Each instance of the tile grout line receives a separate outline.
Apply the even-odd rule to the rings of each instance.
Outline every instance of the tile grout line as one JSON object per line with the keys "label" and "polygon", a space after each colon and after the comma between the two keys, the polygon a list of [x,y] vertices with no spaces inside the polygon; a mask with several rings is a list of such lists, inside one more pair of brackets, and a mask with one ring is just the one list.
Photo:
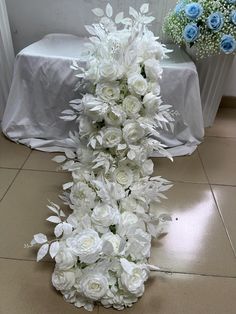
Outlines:
{"label": "tile grout line", "polygon": [[[32,151],[31,150],[23,163],[20,168],[16,168],[15,170],[18,170],[11,183],[8,187],[6,191],[3,195],[1,199],[0,198],[0,202],[2,201],[12,186],[19,174],[22,169],[22,168],[28,159],[31,154]],[[13,168],[8,168],[11,169],[13,170]]]}
{"label": "tile grout line", "polygon": [[[226,275],[210,274],[200,273],[190,272],[178,271],[163,269],[159,269],[161,270],[155,271],[158,273],[170,274],[174,274],[190,275],[195,276],[210,277],[217,278],[221,278],[236,279],[236,275]],[[24,259],[18,258],[4,257],[0,257],[0,260],[6,260],[17,261],[28,262],[37,263],[36,260]],[[45,260],[47,261],[41,261],[40,263],[50,264],[54,264],[54,262],[53,261],[49,261]]]}
{"label": "tile grout line", "polygon": [[199,150],[197,148],[198,153],[203,169],[206,176],[211,193],[216,206],[218,212],[221,219],[221,221],[224,227],[225,232],[230,243],[231,248],[233,252],[235,259],[236,257],[236,251],[234,247],[229,233],[226,226],[225,221],[222,214],[214,193],[213,189],[212,188],[212,184],[211,184],[208,176],[203,163]]}

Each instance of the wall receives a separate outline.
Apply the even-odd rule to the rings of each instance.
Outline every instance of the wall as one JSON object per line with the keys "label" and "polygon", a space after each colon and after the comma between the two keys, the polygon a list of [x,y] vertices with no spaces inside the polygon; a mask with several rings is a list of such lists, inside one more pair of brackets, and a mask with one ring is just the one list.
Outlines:
{"label": "wall", "polygon": [[[84,28],[84,24],[91,24],[94,20],[94,16],[91,12],[91,9],[95,7],[105,7],[107,0],[6,0],[6,1],[12,33],[14,46],[16,52],[35,41],[39,40],[43,35],[50,33],[70,33],[83,36],[87,34]],[[163,16],[165,16],[168,9],[173,7],[178,0],[149,0],[151,10],[157,18],[153,25],[152,31],[162,36],[161,28]],[[127,12],[128,8],[130,5],[138,9],[145,0],[109,0],[116,12],[121,11]],[[226,84],[225,94],[229,96],[236,96],[236,59]]]}

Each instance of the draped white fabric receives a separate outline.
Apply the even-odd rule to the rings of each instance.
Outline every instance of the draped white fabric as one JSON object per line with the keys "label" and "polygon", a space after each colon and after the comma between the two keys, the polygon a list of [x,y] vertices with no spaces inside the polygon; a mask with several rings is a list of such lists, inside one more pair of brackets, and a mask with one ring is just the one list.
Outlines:
{"label": "draped white fabric", "polygon": [[5,2],[5,0],[0,0],[0,126],[6,104],[9,91],[10,87],[13,69],[14,61],[14,53],[9,25],[8,17]]}
{"label": "draped white fabric", "polygon": [[[61,112],[68,107],[69,100],[78,97],[73,90],[77,80],[70,68],[73,59],[77,59],[83,51],[84,40],[72,35],[58,34],[51,34],[21,51],[17,56],[13,81],[2,123],[4,133],[13,140],[37,149],[47,151],[60,151],[67,147],[71,147],[72,143],[68,138],[68,132],[76,128],[73,121],[67,122],[60,119]],[[176,112],[174,133],[163,132],[161,136],[162,142],[166,144],[173,155],[183,155],[192,153],[200,142],[204,134],[201,103],[197,71],[194,64],[185,52],[177,47],[173,46],[174,52],[170,54],[170,59],[163,61],[163,78],[161,83],[162,97],[165,102],[173,105]]]}

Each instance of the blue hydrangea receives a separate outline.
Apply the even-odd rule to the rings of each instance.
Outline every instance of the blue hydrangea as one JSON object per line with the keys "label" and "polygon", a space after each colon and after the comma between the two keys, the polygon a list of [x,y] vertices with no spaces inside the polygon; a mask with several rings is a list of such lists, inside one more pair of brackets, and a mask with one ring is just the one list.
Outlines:
{"label": "blue hydrangea", "polygon": [[225,54],[229,54],[234,52],[236,48],[236,42],[235,38],[231,35],[223,35],[221,39],[220,47],[221,51],[225,53]]}
{"label": "blue hydrangea", "polygon": [[224,19],[222,13],[218,12],[215,12],[211,14],[210,15],[207,19],[207,23],[206,21],[208,28],[210,28],[212,30],[217,32],[218,31],[223,27],[224,23]]}
{"label": "blue hydrangea", "polygon": [[203,8],[199,3],[193,2],[194,3],[190,3],[185,6],[185,13],[188,18],[193,20],[196,19],[201,16],[203,12]]}
{"label": "blue hydrangea", "polygon": [[200,31],[199,33],[199,28],[196,24],[192,23],[187,25],[186,26],[184,29],[183,34],[183,38],[186,40],[184,41],[191,43],[189,42],[193,42],[198,38]]}
{"label": "blue hydrangea", "polygon": [[236,10],[233,10],[230,15],[230,20],[231,18],[232,23],[236,25]]}

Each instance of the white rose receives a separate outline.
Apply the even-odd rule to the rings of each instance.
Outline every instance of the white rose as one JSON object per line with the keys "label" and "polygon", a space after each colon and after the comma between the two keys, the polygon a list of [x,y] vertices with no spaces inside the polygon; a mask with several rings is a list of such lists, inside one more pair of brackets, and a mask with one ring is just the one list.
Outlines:
{"label": "white rose", "polygon": [[134,93],[140,95],[144,95],[146,93],[147,89],[147,82],[143,77],[141,74],[132,74],[128,79],[128,87],[131,93]]}
{"label": "white rose", "polygon": [[70,195],[70,199],[72,203],[73,204],[83,208],[91,208],[93,207],[95,202],[96,194],[86,183],[82,182],[77,182],[72,186]]}
{"label": "white rose", "polygon": [[147,271],[140,266],[135,264],[136,263],[129,262],[125,259],[121,258],[121,263],[123,270],[123,271],[121,275],[121,283],[124,289],[126,290],[137,297],[140,297],[144,292],[144,283],[147,279],[148,278]]}
{"label": "white rose", "polygon": [[119,83],[115,82],[111,83],[98,83],[96,87],[96,94],[102,99],[106,101],[110,101],[112,100],[114,101],[119,99],[120,95],[120,90]]}
{"label": "white rose", "polygon": [[55,269],[52,275],[52,283],[54,287],[58,290],[68,290],[72,288],[75,283],[75,273],[73,270],[63,271],[56,268]]}
{"label": "white rose", "polygon": [[110,110],[105,114],[104,118],[107,124],[113,125],[115,126],[119,126],[124,122],[126,118],[126,113],[118,106],[117,106],[110,108]]}
{"label": "white rose", "polygon": [[146,94],[143,99],[143,103],[145,108],[146,113],[152,115],[154,115],[158,110],[159,106],[161,103],[161,98],[157,96],[150,92],[151,93]]}
{"label": "white rose", "polygon": [[119,70],[118,65],[113,61],[111,62],[107,61],[103,61],[99,66],[99,73],[102,79],[104,79],[108,81],[115,81],[119,76]]}
{"label": "white rose", "polygon": [[162,69],[159,61],[153,58],[151,59],[149,59],[144,62],[145,68],[145,73],[148,79],[150,79],[152,81],[158,81],[161,77],[163,71]]}
{"label": "white rose", "polygon": [[74,255],[79,256],[80,261],[89,264],[96,262],[102,249],[102,242],[98,234],[95,230],[89,229],[85,229],[79,234],[75,235],[74,236],[66,239],[66,243]]}
{"label": "white rose", "polygon": [[124,109],[127,114],[127,116],[131,117],[135,117],[139,112],[142,106],[141,103],[138,98],[132,95],[128,95],[123,101],[123,103],[122,105]]}
{"label": "white rose", "polygon": [[144,137],[145,133],[143,128],[136,122],[127,122],[123,129],[123,136],[126,142],[130,144],[138,141],[142,138]]}
{"label": "white rose", "polygon": [[102,130],[103,140],[103,146],[109,148],[117,146],[121,141],[122,139],[122,131],[118,128],[113,127],[109,127]]}
{"label": "white rose", "polygon": [[110,242],[113,248],[113,255],[118,255],[120,251],[121,242],[121,238],[118,234],[114,234],[111,232],[109,232],[107,233],[102,236],[102,240],[105,241],[106,241]]}
{"label": "white rose", "polygon": [[73,267],[76,263],[77,262],[77,258],[71,251],[71,250],[64,245],[60,245],[60,247],[59,251],[55,257],[55,259],[58,269],[63,270],[68,270]]}
{"label": "white rose", "polygon": [[115,181],[126,188],[127,188],[132,184],[133,180],[133,173],[131,169],[126,166],[119,166],[119,167],[115,169],[114,173],[113,173]]}
{"label": "white rose", "polygon": [[150,257],[151,241],[151,235],[141,229],[136,229],[135,231],[128,236],[128,240],[127,245],[126,254],[131,256],[133,260],[142,260]]}
{"label": "white rose", "polygon": [[97,272],[99,273],[91,273],[86,274],[80,278],[79,289],[79,290],[83,295],[92,300],[98,300],[102,298],[106,293],[108,289],[108,281],[106,277],[101,273]]}
{"label": "white rose", "polygon": [[147,176],[152,174],[153,173],[153,169],[154,165],[152,160],[150,159],[146,160],[142,165],[142,172],[144,176]]}
{"label": "white rose", "polygon": [[118,223],[119,221],[120,216],[119,212],[117,208],[114,208],[107,204],[101,203],[94,207],[91,217],[92,221],[97,224],[105,227],[109,227],[110,225],[114,225]]}

